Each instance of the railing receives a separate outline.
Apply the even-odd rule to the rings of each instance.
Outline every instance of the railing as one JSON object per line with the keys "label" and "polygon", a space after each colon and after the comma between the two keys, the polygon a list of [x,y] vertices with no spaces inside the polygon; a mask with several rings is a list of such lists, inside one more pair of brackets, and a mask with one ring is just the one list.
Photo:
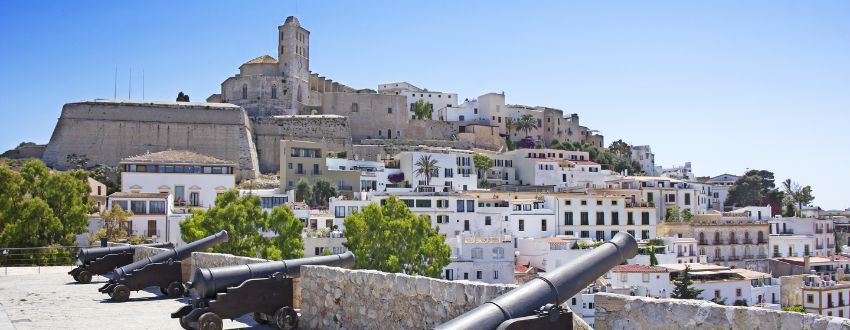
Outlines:
{"label": "railing", "polygon": [[812,255],[810,251],[804,251],[803,256],[810,256]]}
{"label": "railing", "polygon": [[775,258],[777,258],[782,257],[781,253],[777,252],[775,252],[771,255]]}
{"label": "railing", "polygon": [[821,234],[825,231],[823,229],[819,228],[815,230],[815,233],[820,234]]}
{"label": "railing", "polygon": [[716,239],[712,241],[712,244],[715,245],[721,245],[723,244],[723,240],[717,239]]}
{"label": "railing", "polygon": [[793,235],[794,233],[793,229],[787,229],[778,233],[778,234],[783,235]]}
{"label": "railing", "polygon": [[148,230],[144,231],[144,237],[151,237],[155,236],[157,237],[161,237],[160,230],[152,231],[146,231]]}
{"label": "railing", "polygon": [[768,256],[765,254],[760,254],[756,256],[756,258],[761,259],[766,259]]}
{"label": "railing", "polygon": [[69,246],[58,246],[56,247],[41,247],[19,248],[0,248],[0,266],[8,267],[11,266],[53,266],[72,265],[75,263],[77,254],[81,247]]}
{"label": "railing", "polygon": [[753,240],[749,238],[746,238],[743,240],[743,244],[752,244]]}
{"label": "railing", "polygon": [[321,175],[322,173],[322,171],[312,171],[311,174],[314,175]]}
{"label": "railing", "polygon": [[344,191],[352,191],[353,189],[353,187],[352,186],[340,185],[338,187],[339,190]]}
{"label": "railing", "polygon": [[821,250],[819,249],[823,249],[823,244],[820,244],[816,246],[816,249]]}
{"label": "railing", "polygon": [[361,176],[368,177],[376,177],[376,172],[370,171],[361,171]]}
{"label": "railing", "polygon": [[707,241],[703,239],[701,239],[698,244],[701,245],[708,245]]}
{"label": "railing", "polygon": [[757,244],[768,244],[768,241],[764,239],[759,239],[757,242]]}
{"label": "railing", "polygon": [[834,233],[834,229],[833,228],[829,228],[825,231],[828,233]]}
{"label": "railing", "polygon": [[654,207],[654,203],[649,203],[645,202],[643,203],[627,203],[625,206],[625,207],[630,208],[643,208]]}
{"label": "railing", "polygon": [[741,244],[739,240],[737,239],[730,239],[728,242],[728,244]]}
{"label": "railing", "polygon": [[754,256],[752,255],[744,255],[743,258],[746,259],[754,259]]}
{"label": "railing", "polygon": [[729,261],[734,261],[739,260],[742,258],[739,256],[728,256],[727,259]]}

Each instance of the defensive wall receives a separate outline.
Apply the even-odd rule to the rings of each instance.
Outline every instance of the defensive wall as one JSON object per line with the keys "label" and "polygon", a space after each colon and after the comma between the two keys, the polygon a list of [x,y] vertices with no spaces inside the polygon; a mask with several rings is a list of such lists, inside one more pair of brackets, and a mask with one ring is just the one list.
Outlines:
{"label": "defensive wall", "polygon": [[594,325],[597,330],[615,330],[623,329],[646,330],[653,329],[670,330],[693,329],[808,329],[812,330],[841,329],[850,329],[850,319],[838,318],[809,314],[786,312],[760,308],[725,306],[701,300],[659,299],[603,293],[596,293],[595,298],[596,311]]}
{"label": "defensive wall", "polygon": [[97,100],[65,104],[42,159],[49,166],[59,169],[68,169],[67,156],[73,154],[87,157],[91,163],[117,166],[122,158],[146,153],[167,150],[189,150],[236,163],[238,167],[237,178],[254,178],[257,174],[258,166],[255,148],[249,127],[248,119],[243,110],[235,105],[219,103],[162,102],[107,100]]}
{"label": "defensive wall", "polygon": [[348,117],[334,115],[285,115],[272,117],[252,119],[252,130],[255,140],[260,171],[264,173],[277,173],[280,169],[280,139],[290,139],[323,143],[327,151],[351,151],[351,128]]}

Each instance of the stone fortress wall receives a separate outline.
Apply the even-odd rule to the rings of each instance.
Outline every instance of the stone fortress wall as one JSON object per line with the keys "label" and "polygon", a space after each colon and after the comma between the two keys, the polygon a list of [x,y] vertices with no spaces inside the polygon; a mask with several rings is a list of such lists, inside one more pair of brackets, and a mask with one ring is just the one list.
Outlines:
{"label": "stone fortress wall", "polygon": [[42,159],[49,166],[59,169],[68,169],[67,156],[72,154],[85,155],[91,163],[117,166],[122,158],[146,153],[167,150],[189,150],[236,163],[238,167],[237,178],[251,178],[257,176],[258,166],[256,152],[247,117],[242,109],[231,104],[211,103],[193,103],[98,100],[66,104],[59,119]]}
{"label": "stone fortress wall", "polygon": [[668,330],[693,329],[806,329],[814,330],[829,329],[850,329],[850,319],[781,311],[759,308],[725,306],[701,300],[659,299],[603,293],[598,293],[595,297],[596,312],[594,325],[597,330],[615,330],[624,329],[647,330],[651,329]]}
{"label": "stone fortress wall", "polygon": [[280,169],[280,140],[285,139],[299,140],[323,143],[327,151],[342,152],[350,152],[352,147],[351,128],[347,117],[332,115],[293,115],[289,116],[278,116],[267,118],[256,118],[252,120],[252,132],[255,139],[259,168],[262,173],[277,173]]}

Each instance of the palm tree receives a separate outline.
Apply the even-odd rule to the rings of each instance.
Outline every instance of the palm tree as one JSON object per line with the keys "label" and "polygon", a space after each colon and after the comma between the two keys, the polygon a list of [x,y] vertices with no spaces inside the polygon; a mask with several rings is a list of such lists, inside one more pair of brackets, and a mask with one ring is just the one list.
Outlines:
{"label": "palm tree", "polygon": [[529,114],[525,114],[518,120],[516,124],[516,128],[520,130],[524,130],[526,133],[526,137],[528,137],[531,129],[535,128],[537,125],[536,121],[533,116]]}
{"label": "palm tree", "polygon": [[516,122],[515,122],[514,118],[509,117],[505,117],[505,126],[508,137],[512,134],[512,131],[516,128],[515,126]]}
{"label": "palm tree", "polygon": [[327,206],[330,198],[338,195],[337,188],[332,185],[331,183],[324,179],[320,179],[312,186],[312,193],[313,205],[322,206]]}
{"label": "palm tree", "polygon": [[414,165],[415,167],[414,175],[419,176],[425,176],[426,185],[430,185],[430,181],[432,176],[439,171],[438,160],[434,159],[429,155],[422,155],[417,161]]}
{"label": "palm tree", "polygon": [[799,216],[802,216],[802,207],[810,204],[814,199],[812,192],[811,186],[801,187],[800,183],[794,182],[790,179],[788,179],[782,182],[782,187],[785,194],[786,203],[791,204],[796,204]]}

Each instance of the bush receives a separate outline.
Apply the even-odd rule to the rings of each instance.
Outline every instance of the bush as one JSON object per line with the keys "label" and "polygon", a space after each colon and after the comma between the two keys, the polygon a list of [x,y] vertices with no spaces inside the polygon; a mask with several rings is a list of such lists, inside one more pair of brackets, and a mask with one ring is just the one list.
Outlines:
{"label": "bush", "polygon": [[782,307],[782,311],[800,313],[805,313],[805,308],[801,305],[796,305],[794,306]]}
{"label": "bush", "polygon": [[524,138],[518,142],[518,147],[521,148],[527,149],[531,149],[535,148],[536,144],[536,142],[534,140],[526,138]]}

